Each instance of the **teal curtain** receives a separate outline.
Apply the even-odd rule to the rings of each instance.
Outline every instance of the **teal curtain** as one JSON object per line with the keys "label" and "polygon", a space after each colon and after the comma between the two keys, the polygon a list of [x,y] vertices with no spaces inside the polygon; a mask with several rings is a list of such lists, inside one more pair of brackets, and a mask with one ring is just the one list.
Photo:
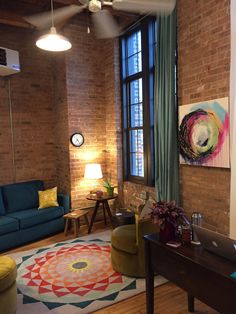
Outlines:
{"label": "teal curtain", "polygon": [[157,198],[160,201],[166,201],[175,200],[179,204],[179,165],[178,142],[178,114],[175,91],[175,81],[176,37],[176,10],[169,16],[162,16],[158,18],[157,31],[157,54],[155,78],[155,98],[154,113],[155,119],[154,134],[155,156],[155,183]]}

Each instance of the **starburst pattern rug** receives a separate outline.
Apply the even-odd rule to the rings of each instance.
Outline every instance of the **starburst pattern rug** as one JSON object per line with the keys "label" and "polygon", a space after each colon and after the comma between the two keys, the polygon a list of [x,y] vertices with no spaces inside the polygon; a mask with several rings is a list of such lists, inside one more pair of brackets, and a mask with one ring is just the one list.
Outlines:
{"label": "starburst pattern rug", "polygon": [[[72,240],[61,242],[51,246],[21,253],[13,256],[16,260],[18,269],[17,283],[18,297],[18,301],[17,314],[26,314],[30,313],[45,314],[60,314],[65,313],[70,314],[81,313],[79,314],[89,313],[139,293],[145,290],[145,280],[132,278],[124,276],[112,269],[110,258],[110,243],[101,236],[100,238],[98,233],[94,239],[86,238],[79,238]],[[158,276],[156,280],[157,285],[167,281],[163,278]]]}

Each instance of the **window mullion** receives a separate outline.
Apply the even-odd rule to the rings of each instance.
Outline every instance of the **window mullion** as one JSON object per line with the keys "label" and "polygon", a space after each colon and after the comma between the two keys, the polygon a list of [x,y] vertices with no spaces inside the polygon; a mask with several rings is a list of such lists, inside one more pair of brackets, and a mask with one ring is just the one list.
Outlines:
{"label": "window mullion", "polygon": [[128,83],[134,80],[138,80],[138,79],[143,77],[143,71],[141,71],[133,75],[128,76],[124,79],[124,83]]}

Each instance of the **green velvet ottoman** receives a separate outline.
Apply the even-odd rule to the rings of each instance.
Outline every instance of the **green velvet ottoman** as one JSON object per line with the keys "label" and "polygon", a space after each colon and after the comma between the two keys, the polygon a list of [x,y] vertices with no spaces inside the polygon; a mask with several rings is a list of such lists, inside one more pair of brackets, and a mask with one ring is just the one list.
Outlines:
{"label": "green velvet ottoman", "polygon": [[16,282],[17,270],[15,261],[11,258],[7,256],[0,256],[0,314],[14,314],[16,311],[17,296],[16,289]]}
{"label": "green velvet ottoman", "polygon": [[140,220],[142,219],[136,219],[136,223],[132,225],[126,225],[118,227],[113,230],[111,240],[112,247],[111,248],[111,260],[113,269],[125,275],[133,277],[145,277],[145,267],[144,248],[144,244],[143,235],[150,234],[156,232],[157,228],[151,221],[150,219]]}

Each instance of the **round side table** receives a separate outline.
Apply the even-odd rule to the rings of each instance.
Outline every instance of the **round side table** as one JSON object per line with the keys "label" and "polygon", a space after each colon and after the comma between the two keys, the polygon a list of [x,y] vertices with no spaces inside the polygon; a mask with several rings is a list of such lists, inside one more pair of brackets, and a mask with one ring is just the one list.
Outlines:
{"label": "round side table", "polygon": [[101,203],[103,210],[104,220],[105,224],[107,223],[106,220],[106,211],[113,227],[113,221],[111,212],[108,201],[114,199],[118,198],[118,194],[113,194],[113,196],[110,196],[105,193],[100,197],[99,197],[95,194],[91,194],[87,196],[87,200],[95,201],[96,202],[94,210],[92,215],[91,220],[89,227],[88,233],[92,233],[91,232],[96,215],[100,205]]}
{"label": "round side table", "polygon": [[116,227],[129,224],[135,224],[135,216],[134,212],[129,211],[125,210],[122,210],[118,212],[113,216],[113,226]]}

